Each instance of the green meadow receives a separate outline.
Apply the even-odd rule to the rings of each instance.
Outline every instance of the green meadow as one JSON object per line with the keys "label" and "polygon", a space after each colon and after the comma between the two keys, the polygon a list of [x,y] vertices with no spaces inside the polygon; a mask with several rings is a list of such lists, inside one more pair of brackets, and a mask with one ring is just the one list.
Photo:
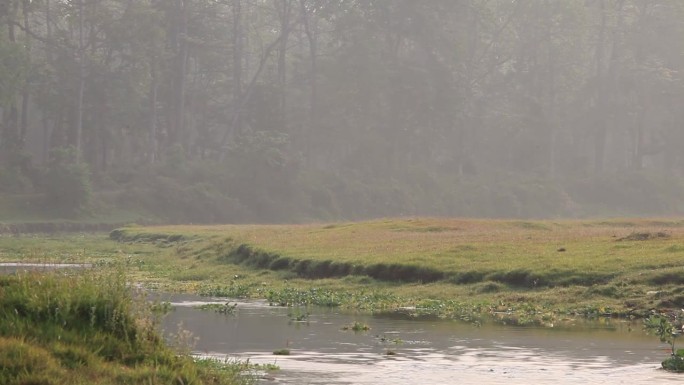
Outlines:
{"label": "green meadow", "polygon": [[254,225],[123,227],[107,235],[25,236],[0,238],[0,261],[88,262],[100,267],[119,266],[126,271],[127,279],[156,290],[193,292],[208,295],[266,299],[275,304],[291,306],[310,305],[336,306],[363,311],[404,312],[410,316],[433,316],[479,322],[493,321],[521,325],[548,325],[590,317],[618,317],[641,318],[653,313],[684,307],[684,221],[672,219],[635,219],[580,221],[530,221],[415,218],[377,220],[365,222],[297,225]]}

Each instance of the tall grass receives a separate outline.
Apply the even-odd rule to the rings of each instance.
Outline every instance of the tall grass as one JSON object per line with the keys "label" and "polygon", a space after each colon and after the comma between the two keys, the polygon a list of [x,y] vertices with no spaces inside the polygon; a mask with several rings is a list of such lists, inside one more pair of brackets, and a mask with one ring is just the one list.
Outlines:
{"label": "tall grass", "polygon": [[237,372],[213,369],[208,366],[199,366],[189,357],[167,347],[159,333],[157,319],[151,312],[144,298],[138,296],[126,282],[122,271],[92,272],[38,274],[34,273],[0,277],[0,384],[184,384],[234,384],[244,380]]}

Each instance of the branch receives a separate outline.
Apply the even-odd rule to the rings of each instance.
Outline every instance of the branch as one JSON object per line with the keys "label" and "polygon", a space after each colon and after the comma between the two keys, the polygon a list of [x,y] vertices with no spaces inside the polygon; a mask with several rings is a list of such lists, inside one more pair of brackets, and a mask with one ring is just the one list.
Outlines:
{"label": "branch", "polygon": [[282,30],[278,38],[269,44],[264,51],[257,70],[250,81],[244,94],[237,108],[234,112],[233,118],[231,122],[230,129],[225,131],[221,141],[221,147],[225,147],[227,141],[230,133],[234,130],[237,125],[240,114],[246,105],[250,97],[256,83],[264,69],[265,65],[273,51],[288,34],[301,20],[301,17],[286,28]]}
{"label": "branch", "polygon": [[[30,30],[25,28],[22,24],[12,20],[11,24],[19,28],[25,33],[33,38],[46,44],[47,45],[56,46],[60,46],[59,40],[55,39],[49,39],[45,37],[38,35]],[[65,44],[61,46],[65,46],[73,49],[77,47],[69,44]]]}

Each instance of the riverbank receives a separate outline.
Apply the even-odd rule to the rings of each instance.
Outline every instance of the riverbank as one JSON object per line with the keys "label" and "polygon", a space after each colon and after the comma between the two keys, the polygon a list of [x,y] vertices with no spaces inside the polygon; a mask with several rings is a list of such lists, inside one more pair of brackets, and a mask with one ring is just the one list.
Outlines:
{"label": "riverbank", "polygon": [[210,361],[196,362],[189,354],[189,347],[184,347],[181,334],[174,348],[167,346],[157,327],[159,319],[143,298],[137,298],[121,272],[108,270],[66,274],[38,273],[11,275],[0,275],[0,383],[7,384],[172,384],[250,384],[250,378],[242,376],[242,371],[247,368],[238,364],[226,365]]}
{"label": "riverbank", "polygon": [[595,221],[508,221],[431,219],[387,219],[354,223],[294,225],[123,227],[112,232],[110,241],[101,236],[41,238],[1,237],[0,261],[43,259],[48,261],[93,263],[98,266],[115,265],[125,266],[130,279],[151,288],[229,297],[264,298],[275,304],[337,306],[372,312],[401,312],[411,316],[433,316],[479,322],[490,320],[515,325],[552,325],[587,317],[641,317],[684,307],[684,263],[684,221],[654,219]]}

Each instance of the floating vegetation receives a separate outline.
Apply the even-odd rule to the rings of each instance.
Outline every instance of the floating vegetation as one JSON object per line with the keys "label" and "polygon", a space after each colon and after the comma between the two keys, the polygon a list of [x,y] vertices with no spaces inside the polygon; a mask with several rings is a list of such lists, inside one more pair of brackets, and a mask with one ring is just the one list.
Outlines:
{"label": "floating vegetation", "polygon": [[162,315],[166,314],[170,312],[174,309],[170,302],[166,301],[162,301],[162,302],[153,303],[150,307],[150,309],[153,313]]}
{"label": "floating vegetation", "polygon": [[249,368],[253,370],[266,371],[276,371],[280,370],[280,367],[276,364],[272,363],[260,364],[253,364],[249,363]]}
{"label": "floating vegetation", "polygon": [[404,342],[402,339],[397,337],[393,338],[388,337],[385,335],[375,335],[375,337],[382,345],[385,349],[383,354],[387,356],[392,356],[397,355],[396,347],[403,344]]}
{"label": "floating vegetation", "polygon": [[216,303],[204,304],[196,307],[197,309],[207,311],[213,311],[220,314],[230,315],[234,315],[238,305],[237,303],[231,304],[227,302],[223,304]]}
{"label": "floating vegetation", "polygon": [[201,285],[197,290],[198,294],[202,296],[213,297],[236,298],[249,298],[251,291],[251,287],[246,285],[239,284],[232,281],[227,285]]}
{"label": "floating vegetation", "polygon": [[296,322],[300,322],[307,321],[310,315],[308,311],[304,312],[299,308],[295,308],[294,311],[292,311],[288,312],[288,316],[290,319],[290,321]]}
{"label": "floating vegetation", "polygon": [[248,373],[257,371],[268,372],[277,371],[281,369],[277,364],[273,363],[264,363],[266,364],[252,363],[249,359],[245,360],[241,360],[230,358],[221,359],[214,357],[201,357],[194,360],[200,366],[204,366],[218,370],[225,370],[236,371],[240,373]]}
{"label": "floating vegetation", "polygon": [[662,362],[662,368],[668,371],[681,373],[684,372],[684,349],[676,349],[675,344],[677,338],[682,334],[683,330],[681,323],[681,317],[684,311],[679,311],[680,314],[671,316],[674,321],[663,315],[652,315],[644,321],[644,328],[648,333],[658,336],[661,342],[667,343],[670,347],[670,357],[666,359]]}
{"label": "floating vegetation", "polygon": [[286,348],[282,348],[284,349],[280,349],[273,351],[274,356],[275,355],[279,355],[283,356],[290,355],[290,350]]}
{"label": "floating vegetation", "polygon": [[363,310],[380,310],[396,306],[397,302],[397,297],[388,292],[374,291],[369,292],[364,290],[358,291],[353,291],[322,289],[315,288],[305,289],[300,289],[287,287],[279,290],[271,289],[261,293],[268,301],[271,306],[283,306],[287,307],[302,306],[308,306],[312,305],[326,307],[338,307],[343,306]]}
{"label": "floating vegetation", "polygon": [[350,330],[355,332],[368,331],[371,329],[367,324],[356,321],[350,325],[346,325],[341,328],[346,331]]}

